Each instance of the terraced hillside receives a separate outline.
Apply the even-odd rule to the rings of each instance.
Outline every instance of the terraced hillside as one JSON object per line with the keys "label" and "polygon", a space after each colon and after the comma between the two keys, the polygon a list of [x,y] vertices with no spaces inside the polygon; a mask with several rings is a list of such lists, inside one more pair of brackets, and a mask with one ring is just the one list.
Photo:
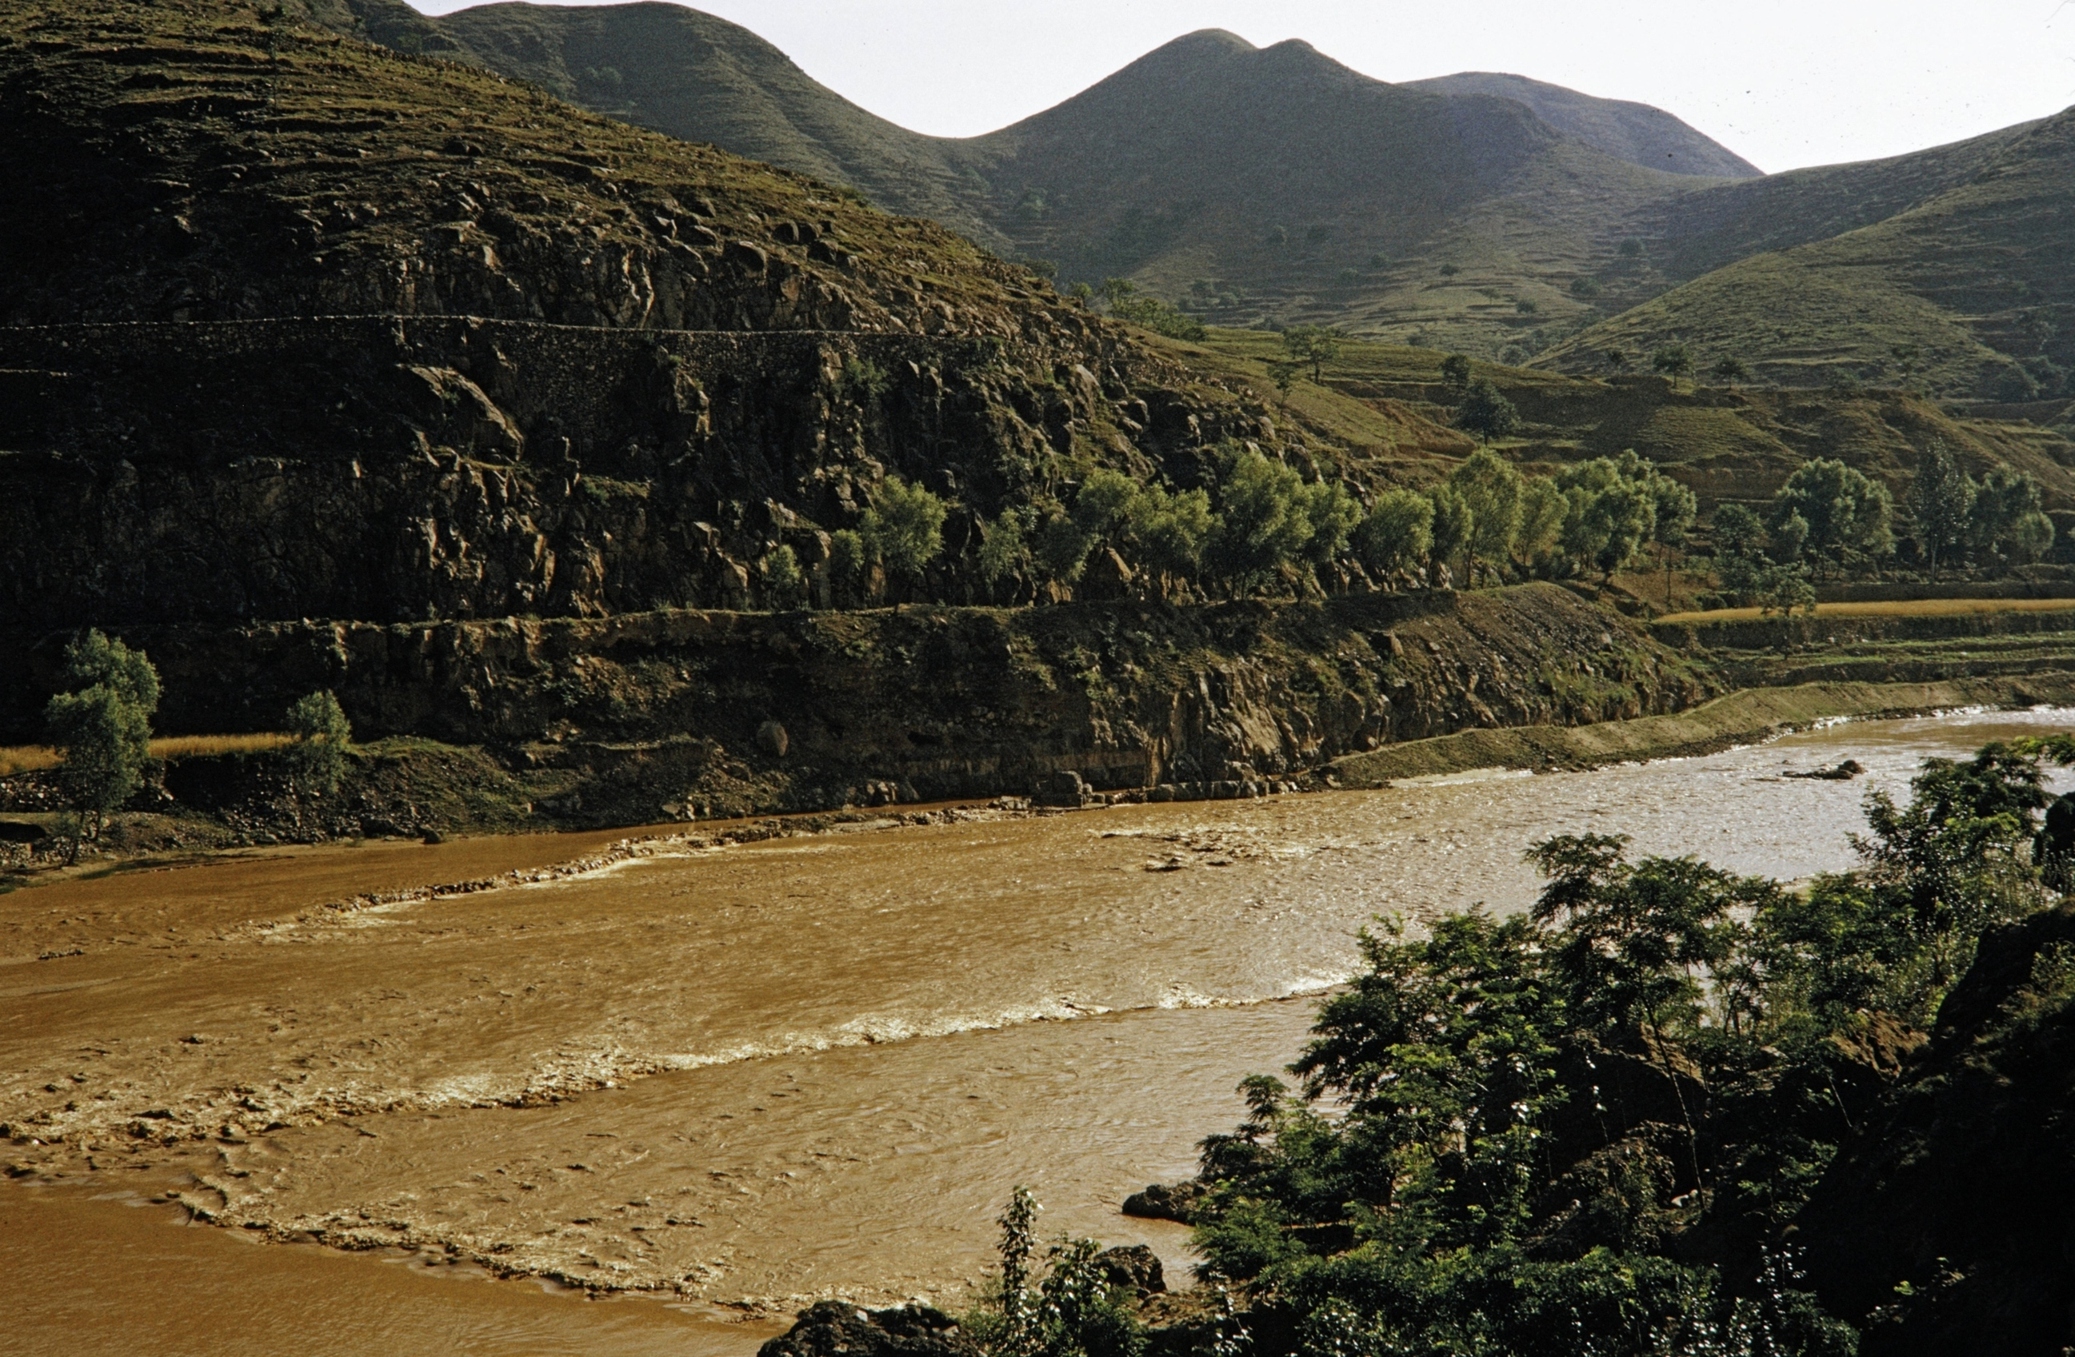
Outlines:
{"label": "terraced hillside", "polygon": [[1513,345],[1521,355],[1600,314],[1567,291],[1571,277],[1613,264],[1623,215],[1694,185],[1696,175],[1748,176],[1751,167],[1665,113],[1512,78],[1453,77],[1428,87],[1388,85],[1353,72],[1300,42],[1259,50],[1231,34],[1208,29],[1173,41],[1057,107],[987,136],[961,140],[918,136],[872,115],[816,83],[750,31],[674,4],[557,7],[499,2],[428,20],[395,0],[297,0],[322,21],[405,50],[438,52],[531,82],[601,112],[851,186],[884,207],[941,221],[1003,255],[1050,260],[1067,280],[1126,276],[1223,324],[1328,318],[1497,356]]}
{"label": "terraced hillside", "polygon": [[[1795,468],[1814,456],[1838,457],[1887,483],[1900,502],[1922,451],[1935,439],[1944,442],[1976,473],[2001,463],[2037,478],[2050,511],[2075,510],[2075,443],[2059,432],[2026,423],[1956,416],[1932,401],[1894,390],[1839,391],[1674,384],[1656,375],[1592,375],[1475,364],[1475,376],[1490,380],[1517,406],[1523,427],[1494,446],[1521,464],[1544,468],[1634,448],[1694,490],[1706,508],[1726,500],[1766,500]],[[1446,468],[1434,458],[1466,455],[1474,445],[1466,435],[1448,428],[1456,396],[1443,379],[1440,354],[1429,349],[1351,341],[1323,369],[1324,384],[1298,383],[1291,392],[1286,412],[1377,458],[1398,456],[1403,479],[1419,480]],[[1168,344],[1196,364],[1224,372],[1227,384],[1253,383],[1268,390],[1267,363],[1282,355],[1278,336],[1256,331],[1212,330],[1202,345]],[[1414,453],[1403,431],[1406,419],[1421,419],[1443,431]]]}
{"label": "terraced hillside", "polygon": [[[1831,380],[1906,382],[1956,397],[2014,404],[2066,396],[2065,373],[2075,355],[2075,109],[2042,122],[1901,160],[1708,191],[1675,204],[1659,229],[1685,235],[1670,248],[1679,267],[1710,272],[1587,330],[1552,352],[1550,361],[1569,367],[1590,366],[1612,346],[1640,353],[1679,339],[1692,345],[1705,361],[1736,355],[1770,380],[1800,384]],[[1726,260],[1757,245],[1764,251]]]}
{"label": "terraced hillside", "polygon": [[393,618],[755,602],[755,562],[782,544],[811,570],[897,473],[947,500],[946,555],[916,594],[955,598],[974,588],[978,521],[1106,463],[1142,479],[1197,483],[1224,437],[1284,440],[1265,431],[1266,403],[1186,370],[938,225],[886,216],[800,176],[600,118],[482,70],[382,50],[235,0],[65,2],[0,12],[0,101],[12,138],[0,185],[0,600],[18,625],[339,615]]}

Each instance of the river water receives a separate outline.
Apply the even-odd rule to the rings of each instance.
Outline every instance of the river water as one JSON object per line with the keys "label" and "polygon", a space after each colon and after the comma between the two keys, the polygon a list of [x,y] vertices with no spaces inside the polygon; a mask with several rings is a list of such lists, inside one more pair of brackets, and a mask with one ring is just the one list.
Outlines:
{"label": "river water", "polygon": [[[0,1330],[0,1352],[93,1351],[92,1335],[150,1331],[141,1351],[275,1352],[306,1328],[314,1351],[746,1351],[809,1297],[958,1302],[987,1266],[1001,1204],[1020,1182],[1046,1203],[1042,1229],[1155,1245],[1175,1273],[1186,1266],[1185,1231],[1116,1214],[1124,1194],[1190,1172],[1198,1140],[1238,1119],[1237,1080],[1295,1057],[1319,994],[1354,968],[1357,931],[1376,915],[1524,907],[1537,887],[1522,850],[1555,832],[1627,832],[1639,853],[1697,854],[1726,867],[1792,879],[1847,866],[1869,788],[1901,793],[1919,761],[2018,733],[2075,728],[2075,711],[2037,711],[1844,724],[1714,756],[1559,775],[1470,775],[1371,791],[1013,818],[968,811],[940,824],[662,851],[532,883],[341,910],[325,901],[583,856],[604,836],[341,848],[43,887],[0,898],[0,1120],[38,1141],[6,1147],[36,1186],[0,1190],[0,1251],[28,1308]],[[581,1302],[489,1271],[553,1279],[567,1289],[642,1288],[660,1299]],[[1848,756],[1869,770],[1852,783],[1782,777]]]}

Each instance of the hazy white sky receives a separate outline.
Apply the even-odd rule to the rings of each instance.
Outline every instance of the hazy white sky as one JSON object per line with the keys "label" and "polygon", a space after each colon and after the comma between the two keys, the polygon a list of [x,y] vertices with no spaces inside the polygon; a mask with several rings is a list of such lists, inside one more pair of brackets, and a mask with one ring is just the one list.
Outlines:
{"label": "hazy white sky", "polygon": [[[2075,0],[1456,0],[804,0],[706,0],[697,7],[744,25],[780,47],[816,79],[877,114],[916,130],[955,137],[989,131],[1057,103],[1159,44],[1193,29],[1220,26],[1263,46],[1294,36],[1373,78],[1400,81],[1467,70],[1504,71],[1666,108],[1768,171],[1889,155],[1964,138],[2075,105]],[[429,14],[462,9],[466,0],[410,0]]]}

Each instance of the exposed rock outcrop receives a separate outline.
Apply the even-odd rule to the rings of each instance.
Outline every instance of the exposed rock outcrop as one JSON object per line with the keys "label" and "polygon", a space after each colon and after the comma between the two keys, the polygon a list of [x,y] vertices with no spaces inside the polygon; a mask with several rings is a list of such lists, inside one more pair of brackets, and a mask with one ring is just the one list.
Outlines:
{"label": "exposed rock outcrop", "polygon": [[[1015,610],[935,608],[783,615],[664,611],[601,618],[396,624],[291,622],[242,628],[120,628],[156,661],[165,682],[159,725],[168,733],[274,728],[294,698],[321,687],[337,692],[361,738],[408,733],[497,749],[515,766],[581,769],[588,789],[577,819],[595,823],[655,821],[667,802],[704,814],[868,803],[867,782],[893,787],[889,801],[1030,792],[1070,773],[1075,804],[1089,793],[1170,783],[1289,780],[1348,750],[1477,727],[1598,721],[1685,708],[1711,692],[1705,674],[1650,641],[1628,620],[1550,585],[1468,594],[1356,595],[1309,603],[1174,606],[1143,601]],[[32,739],[57,678],[65,636],[16,633],[0,644],[0,738]],[[761,734],[770,722],[787,732],[782,755]]]}
{"label": "exposed rock outcrop", "polygon": [[921,1304],[871,1311],[844,1301],[822,1301],[801,1312],[791,1331],[764,1343],[758,1357],[979,1357],[980,1350],[948,1315]]}

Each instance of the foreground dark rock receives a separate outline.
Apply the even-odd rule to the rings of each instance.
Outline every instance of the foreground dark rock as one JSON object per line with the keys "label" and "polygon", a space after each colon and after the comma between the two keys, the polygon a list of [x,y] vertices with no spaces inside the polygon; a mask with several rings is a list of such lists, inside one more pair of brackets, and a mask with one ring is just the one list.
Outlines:
{"label": "foreground dark rock", "polygon": [[1952,1357],[1992,1351],[2006,1357],[2055,1357],[2075,1345],[2075,1020],[2075,913],[2063,908],[1985,936],[1975,965],[1944,1002],[1931,1043],[1877,1117],[1844,1148],[1797,1219],[1794,1238],[1805,1248],[1810,1278],[1833,1311],[1865,1326],[1864,1357]]}
{"label": "foreground dark rock", "polygon": [[844,1301],[822,1301],[801,1312],[791,1331],[762,1345],[758,1357],[979,1357],[980,1350],[948,1315],[927,1306],[917,1305],[871,1311]]}

